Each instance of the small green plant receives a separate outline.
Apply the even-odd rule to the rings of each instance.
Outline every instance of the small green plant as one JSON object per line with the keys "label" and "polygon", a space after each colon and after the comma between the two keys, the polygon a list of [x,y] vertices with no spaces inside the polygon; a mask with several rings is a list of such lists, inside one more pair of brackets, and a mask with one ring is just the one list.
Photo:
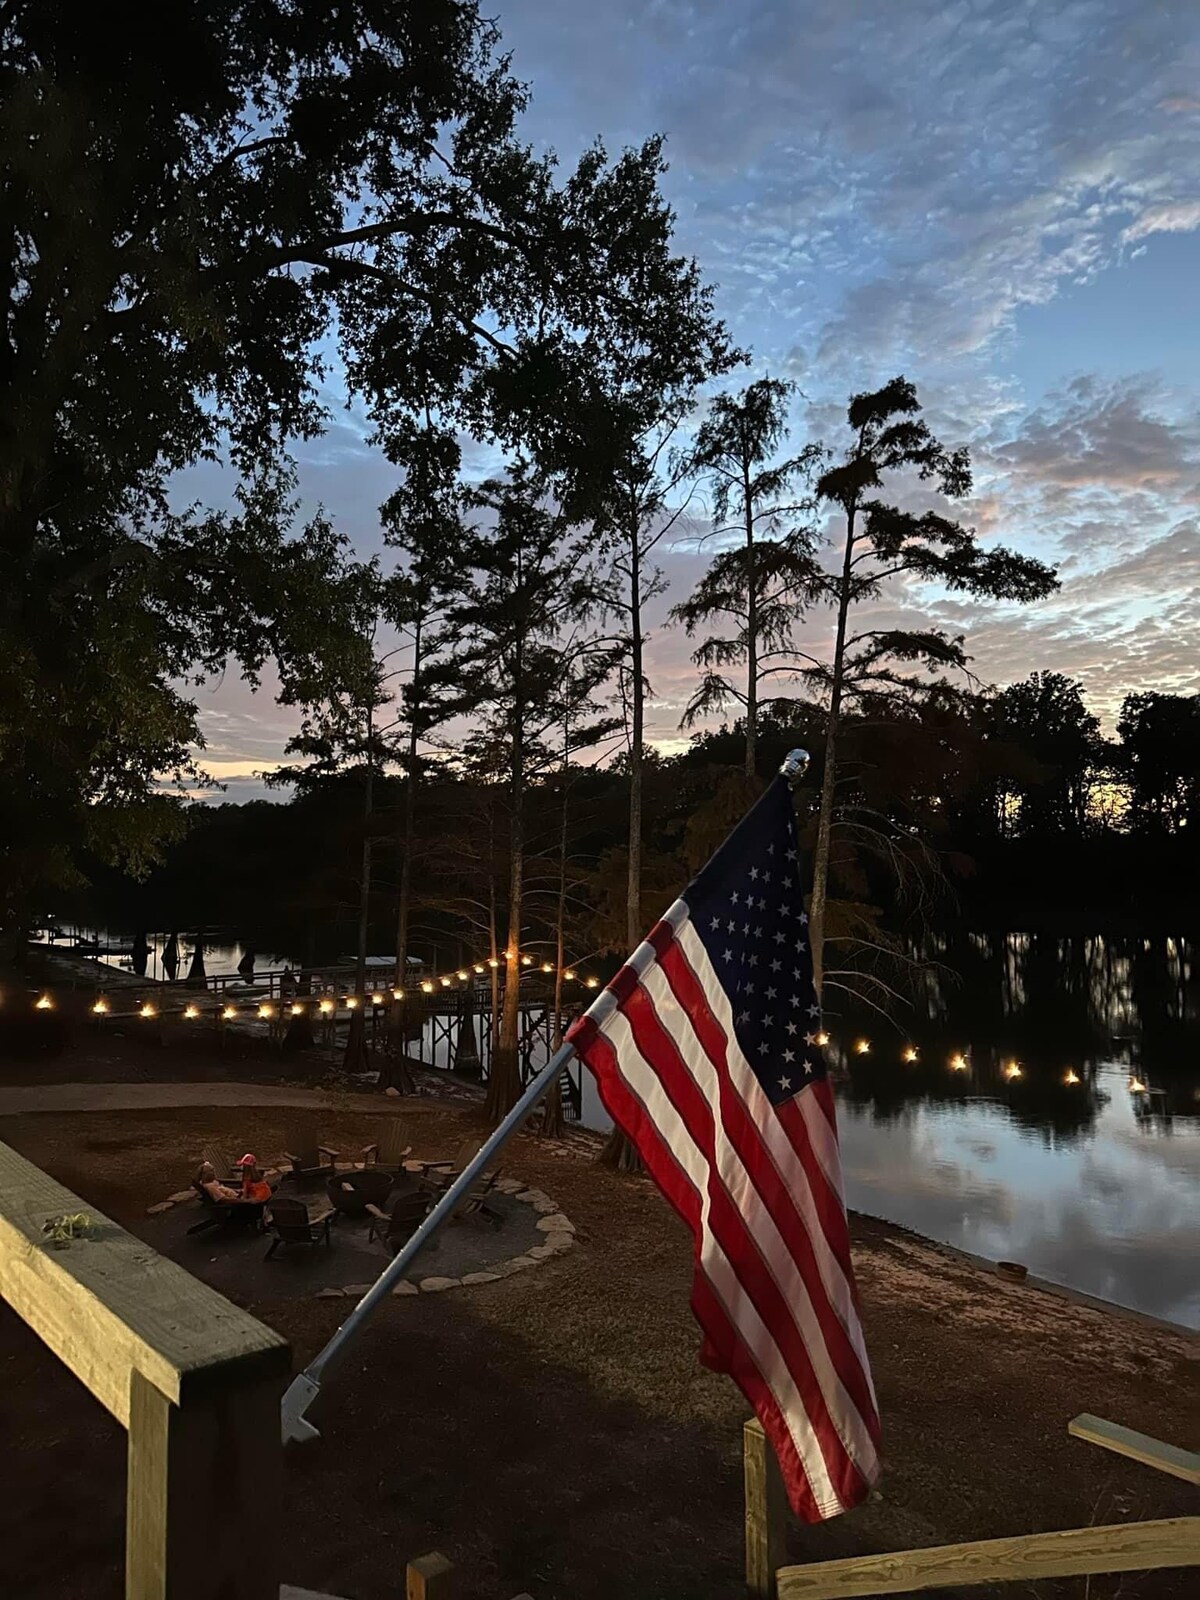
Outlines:
{"label": "small green plant", "polygon": [[42,1232],[48,1236],[50,1243],[56,1248],[68,1248],[72,1240],[87,1237],[92,1225],[92,1220],[87,1213],[65,1214],[47,1219],[43,1224]]}

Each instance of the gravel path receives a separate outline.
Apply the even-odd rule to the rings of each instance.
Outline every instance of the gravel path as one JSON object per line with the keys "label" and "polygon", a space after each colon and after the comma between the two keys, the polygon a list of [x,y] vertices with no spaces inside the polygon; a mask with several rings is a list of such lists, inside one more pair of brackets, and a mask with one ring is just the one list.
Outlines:
{"label": "gravel path", "polygon": [[[24,1115],[29,1113],[108,1112],[217,1107],[273,1107],[328,1109],[335,1103],[328,1094],[321,1091],[291,1086],[229,1082],[131,1083],[65,1083],[0,1087],[0,1116]],[[381,1108],[379,1096],[347,1097],[365,1100],[373,1110]]]}

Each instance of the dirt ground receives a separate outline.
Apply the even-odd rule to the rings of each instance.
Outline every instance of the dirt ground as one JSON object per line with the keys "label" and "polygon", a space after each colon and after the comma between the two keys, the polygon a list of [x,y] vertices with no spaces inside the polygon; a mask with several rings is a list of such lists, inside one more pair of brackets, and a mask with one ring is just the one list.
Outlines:
{"label": "dirt ground", "polygon": [[[537,1600],[685,1600],[741,1594],[741,1426],[748,1409],[732,1384],[701,1369],[688,1301],[691,1251],[684,1231],[647,1181],[597,1168],[586,1149],[521,1138],[503,1166],[553,1195],[578,1226],[580,1247],[529,1272],[481,1288],[389,1301],[345,1364],[332,1374],[315,1413],[322,1440],[287,1452],[287,1581],[360,1600],[396,1600],[406,1559],[436,1547],[464,1568],[464,1598],[504,1600],[525,1589]],[[999,1279],[886,1223],[858,1217],[853,1227],[868,1343],[886,1431],[883,1492],[853,1514],[816,1529],[792,1529],[795,1560],[1197,1511],[1194,1490],[1067,1437],[1067,1420],[1087,1410],[1180,1444],[1194,1444],[1200,1421],[1198,1344],[1185,1336]],[[33,1600],[106,1600],[121,1593],[125,1440],[120,1430],[15,1317],[0,1313],[0,1458],[10,1465],[0,1509],[3,1592]],[[144,1209],[185,1182],[199,1149],[209,1143],[275,1153],[306,1114],[213,1110],[131,1114],[35,1115],[0,1119],[0,1135],[92,1204],[150,1241],[156,1227]],[[321,1136],[346,1148],[378,1131],[378,1116],[400,1115],[417,1155],[449,1154],[476,1124],[461,1102],[379,1100],[377,1116],[346,1106],[321,1120]],[[264,1298],[248,1308],[290,1339],[300,1368],[345,1316],[344,1302]],[[1181,1600],[1198,1592],[1195,1571],[1092,1579],[1089,1600]],[[1037,1585],[1039,1600],[1085,1596],[1084,1580]]]}

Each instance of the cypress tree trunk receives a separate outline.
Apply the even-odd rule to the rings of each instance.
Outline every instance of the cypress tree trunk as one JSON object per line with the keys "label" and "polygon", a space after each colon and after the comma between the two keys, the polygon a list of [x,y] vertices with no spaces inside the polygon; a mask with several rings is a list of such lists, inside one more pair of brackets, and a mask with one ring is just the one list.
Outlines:
{"label": "cypress tree trunk", "polygon": [[[637,510],[633,507],[630,529],[631,575],[630,606],[632,687],[630,764],[630,801],[627,891],[627,952],[631,954],[640,942],[644,931],[641,915],[642,794],[644,720],[643,653],[641,627],[640,543]],[[603,1165],[624,1171],[639,1171],[642,1164],[636,1150],[618,1126],[614,1127],[597,1159]]]}
{"label": "cypress tree trunk", "polygon": [[371,843],[370,828],[373,809],[373,782],[372,715],[368,707],[366,729],[367,743],[364,789],[363,835],[360,874],[360,899],[354,994],[357,1002],[351,1012],[347,1043],[343,1059],[343,1069],[349,1073],[359,1073],[370,1069],[370,1054],[366,1042],[365,1011],[367,943],[368,939],[371,878]]}
{"label": "cypress tree trunk", "polygon": [[815,986],[820,1000],[823,985],[825,929],[832,822],[836,795],[837,746],[843,686],[847,623],[851,587],[856,507],[848,509],[846,547],[838,600],[838,611],[822,784],[810,911],[809,932]]}

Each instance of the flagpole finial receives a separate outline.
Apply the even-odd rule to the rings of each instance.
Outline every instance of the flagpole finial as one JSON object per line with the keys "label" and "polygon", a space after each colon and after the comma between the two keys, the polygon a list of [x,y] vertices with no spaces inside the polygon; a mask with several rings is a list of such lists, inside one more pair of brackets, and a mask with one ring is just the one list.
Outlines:
{"label": "flagpole finial", "polygon": [[788,782],[790,786],[794,788],[803,780],[811,759],[810,755],[806,750],[798,748],[789,751],[780,768],[780,773]]}

